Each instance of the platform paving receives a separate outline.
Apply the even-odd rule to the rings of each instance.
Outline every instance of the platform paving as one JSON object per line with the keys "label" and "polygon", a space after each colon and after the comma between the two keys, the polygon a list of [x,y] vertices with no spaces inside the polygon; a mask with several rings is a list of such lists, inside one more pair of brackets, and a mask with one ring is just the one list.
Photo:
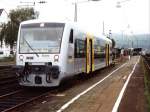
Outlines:
{"label": "platform paving", "polygon": [[[82,96],[62,112],[111,112],[116,101],[122,88],[133,68],[135,64],[138,60],[138,57],[132,57],[123,68],[119,69],[118,71],[114,73],[108,78],[94,88],[90,91]],[[129,110],[123,110],[127,107],[119,107],[119,112],[145,112],[144,109],[143,105],[138,105],[140,107],[136,107],[137,105],[133,105],[136,103],[131,103],[130,105],[130,102],[136,102],[137,104],[142,101],[143,103],[144,96],[141,98],[143,98],[141,101],[138,97],[142,95],[137,93],[139,93],[139,92],[144,94],[144,91],[139,89],[140,90],[136,90],[136,88],[138,88],[139,84],[143,89],[143,83],[142,78],[144,77],[139,74],[138,77],[133,77],[132,76],[133,85],[131,86],[134,86],[135,81],[141,80],[140,81],[139,83],[133,91],[132,88],[127,89],[127,91],[129,91],[129,94],[133,94],[133,101],[129,96],[129,100],[127,100],[127,105],[125,100],[124,104],[126,105],[125,106],[131,106],[130,108],[128,108]],[[141,70],[139,64],[136,69],[136,71],[139,70],[139,71]],[[128,95],[124,98],[128,99]],[[135,111],[134,110],[134,109],[135,108],[137,108],[135,109],[140,111]],[[139,79],[137,80],[133,80],[134,78]],[[133,110],[131,110],[129,109],[132,108],[133,108]],[[127,95],[128,93],[128,92],[126,93]],[[120,105],[123,106],[124,106],[124,105]]]}
{"label": "platform paving", "polygon": [[135,70],[135,71],[132,76],[127,87],[127,88],[121,101],[121,103],[119,107],[118,112],[147,112],[146,107],[146,99],[144,93],[144,72],[143,68],[141,64],[138,64]]}

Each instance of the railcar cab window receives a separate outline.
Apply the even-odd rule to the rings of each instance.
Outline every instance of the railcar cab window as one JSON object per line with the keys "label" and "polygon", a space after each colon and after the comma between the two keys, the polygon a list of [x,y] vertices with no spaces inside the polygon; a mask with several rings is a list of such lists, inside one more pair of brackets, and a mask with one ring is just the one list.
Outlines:
{"label": "railcar cab window", "polygon": [[33,24],[25,24],[21,26],[20,36],[19,47],[19,52],[22,53],[35,53],[33,52],[40,53],[59,53],[60,51],[62,37],[64,29],[64,23],[35,23]]}
{"label": "railcar cab window", "polygon": [[73,43],[73,29],[71,29],[70,32],[69,43]]}
{"label": "railcar cab window", "polygon": [[86,47],[85,40],[77,39],[75,41],[75,58],[84,58],[86,53]]}

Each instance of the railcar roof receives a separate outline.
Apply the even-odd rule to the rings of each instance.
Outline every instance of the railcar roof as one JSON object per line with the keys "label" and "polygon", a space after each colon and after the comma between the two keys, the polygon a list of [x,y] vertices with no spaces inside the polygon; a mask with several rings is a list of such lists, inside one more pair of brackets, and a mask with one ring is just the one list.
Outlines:
{"label": "railcar roof", "polygon": [[29,20],[21,22],[21,24],[25,24],[38,23],[50,22],[53,23],[63,23],[71,25],[76,27],[77,28],[78,28],[82,31],[86,32],[92,36],[99,38],[100,38],[109,42],[111,42],[111,40],[107,38],[105,37],[107,36],[101,35],[97,35],[93,33],[87,32],[85,29],[80,27],[80,24],[79,24],[75,22],[61,21],[53,21],[42,19],[31,19],[33,20]]}
{"label": "railcar roof", "polygon": [[53,21],[42,19],[31,19],[33,20],[29,20],[21,22],[21,24],[25,24],[36,23],[42,23],[46,22],[59,23],[70,23],[72,22],[60,21]]}

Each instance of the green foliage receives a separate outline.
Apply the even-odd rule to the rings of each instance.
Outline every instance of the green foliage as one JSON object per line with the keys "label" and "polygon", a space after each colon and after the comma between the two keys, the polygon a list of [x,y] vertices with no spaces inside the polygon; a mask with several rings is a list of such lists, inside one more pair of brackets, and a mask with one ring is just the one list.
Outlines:
{"label": "green foliage", "polygon": [[2,48],[2,43],[5,37],[5,33],[7,25],[4,23],[1,25],[2,30],[1,28],[0,37],[1,46]]}
{"label": "green foliage", "polygon": [[20,23],[21,22],[26,20],[35,19],[38,15],[38,13],[33,10],[35,9],[31,8],[20,8],[22,9],[18,9],[12,10],[10,11],[9,16],[10,19],[7,24],[3,24],[3,25],[0,35],[0,39],[1,43],[3,39],[5,40],[6,44],[10,45],[10,47],[12,50],[15,42],[16,42],[17,38],[18,31]]}
{"label": "green foliage", "polygon": [[35,15],[34,9],[32,8],[21,8],[23,9],[11,10],[9,14],[10,19],[13,23],[14,24],[18,24],[18,26],[20,22],[23,21],[31,19],[34,19],[35,18],[34,14]]}

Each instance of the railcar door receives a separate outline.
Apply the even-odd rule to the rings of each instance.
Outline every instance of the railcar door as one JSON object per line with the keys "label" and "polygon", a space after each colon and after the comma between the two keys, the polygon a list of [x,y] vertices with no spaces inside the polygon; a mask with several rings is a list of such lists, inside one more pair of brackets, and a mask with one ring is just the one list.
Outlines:
{"label": "railcar door", "polygon": [[109,66],[110,56],[110,52],[109,54],[110,51],[109,44],[106,44],[106,52],[105,50],[106,54],[106,66]]}
{"label": "railcar door", "polygon": [[86,42],[86,72],[87,74],[93,71],[94,71],[94,53],[93,42],[93,38],[91,38],[88,36],[87,35]]}
{"label": "railcar door", "polygon": [[74,72],[74,31],[72,28],[70,31],[69,43],[68,46],[68,51],[67,49],[68,53],[68,57],[66,58],[68,58],[67,62],[67,66],[66,69],[67,67],[66,72],[69,74],[73,74]]}

